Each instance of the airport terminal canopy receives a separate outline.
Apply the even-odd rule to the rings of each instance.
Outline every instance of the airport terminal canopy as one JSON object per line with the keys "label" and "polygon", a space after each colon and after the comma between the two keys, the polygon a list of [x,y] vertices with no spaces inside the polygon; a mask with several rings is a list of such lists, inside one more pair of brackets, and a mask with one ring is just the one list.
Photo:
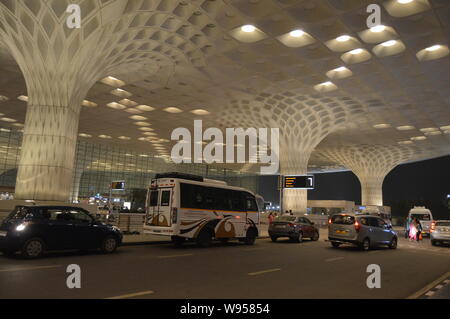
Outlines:
{"label": "airport terminal canopy", "polygon": [[[365,1],[355,0],[85,0],[63,1],[1,0],[0,6],[0,120],[3,126],[25,131],[17,187],[24,196],[56,194],[53,199],[65,199],[73,167],[70,163],[77,139],[86,139],[101,143],[112,143],[169,157],[172,146],[171,133],[177,127],[192,128],[194,119],[202,119],[204,127],[280,127],[280,173],[287,174],[355,169],[347,155],[349,147],[365,150],[366,145],[376,145],[377,153],[394,160],[388,166],[450,154],[450,93],[448,89],[450,64],[448,42],[450,7],[449,1],[405,0]],[[66,21],[70,13],[66,12],[68,4],[79,4],[81,11],[81,28],[68,28]],[[381,25],[369,28],[367,6],[376,3],[381,10]],[[42,173],[42,166],[46,166],[46,177],[30,183],[28,176]],[[49,188],[44,181],[49,175],[57,182]],[[236,165],[239,169],[252,170],[258,165]],[[293,200],[306,195],[293,192]],[[397,156],[398,151],[409,156]]]}

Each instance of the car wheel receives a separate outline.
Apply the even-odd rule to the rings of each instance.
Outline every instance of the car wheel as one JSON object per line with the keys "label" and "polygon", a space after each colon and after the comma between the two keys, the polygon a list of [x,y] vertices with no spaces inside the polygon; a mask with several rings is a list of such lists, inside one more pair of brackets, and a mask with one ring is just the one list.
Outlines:
{"label": "car wheel", "polygon": [[363,251],[367,251],[370,250],[370,240],[367,238],[365,238],[362,243],[360,247]]}
{"label": "car wheel", "polygon": [[319,240],[319,234],[316,230],[314,234],[311,238],[312,241],[316,241]]}
{"label": "car wheel", "polygon": [[302,232],[299,232],[298,235],[295,236],[291,238],[292,240],[293,241],[297,243],[301,243],[303,241],[303,237]]}
{"label": "car wheel", "polygon": [[270,237],[272,241],[272,242],[276,242],[278,238],[279,237],[274,236],[270,236]]}
{"label": "car wheel", "polygon": [[112,253],[116,250],[118,246],[118,242],[116,238],[113,236],[108,236],[104,238],[102,242],[101,249],[102,252],[108,254]]}
{"label": "car wheel", "polygon": [[396,237],[393,237],[393,238],[390,243],[389,246],[390,249],[396,249],[397,247],[397,245],[398,241]]}
{"label": "car wheel", "polygon": [[205,248],[210,246],[212,241],[212,236],[213,238],[211,231],[207,230],[208,229],[203,229],[199,234],[196,239],[196,242],[199,247]]}
{"label": "car wheel", "polygon": [[334,248],[338,248],[341,244],[337,242],[331,242],[332,247]]}
{"label": "car wheel", "polygon": [[255,242],[257,236],[257,232],[252,228],[251,228],[247,230],[247,235],[246,233],[245,241],[244,241],[246,245],[253,245]]}
{"label": "car wheel", "polygon": [[31,259],[38,258],[42,256],[45,250],[45,245],[42,239],[38,238],[32,238],[28,240],[27,240],[23,246],[22,249],[21,253],[24,258]]}

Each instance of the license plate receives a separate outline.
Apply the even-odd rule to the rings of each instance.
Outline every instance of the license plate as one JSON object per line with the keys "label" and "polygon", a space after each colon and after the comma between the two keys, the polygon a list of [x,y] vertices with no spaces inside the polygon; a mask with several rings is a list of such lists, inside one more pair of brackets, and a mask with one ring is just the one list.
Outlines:
{"label": "license plate", "polygon": [[339,234],[345,234],[349,231],[340,230],[337,230],[336,233]]}
{"label": "license plate", "polygon": [[6,237],[7,233],[6,231],[0,231],[0,237]]}

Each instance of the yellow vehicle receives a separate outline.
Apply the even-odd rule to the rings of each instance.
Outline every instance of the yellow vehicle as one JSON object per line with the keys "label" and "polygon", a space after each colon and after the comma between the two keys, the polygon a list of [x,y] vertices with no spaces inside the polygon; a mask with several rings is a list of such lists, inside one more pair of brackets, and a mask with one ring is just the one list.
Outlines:
{"label": "yellow vehicle", "polygon": [[159,174],[153,179],[149,188],[146,203],[146,216],[144,226],[144,233],[156,235],[169,236],[175,244],[180,244],[188,239],[196,241],[199,246],[206,247],[215,239],[225,242],[232,239],[237,239],[250,245],[254,243],[259,233],[260,215],[254,193],[242,188],[229,186],[225,182],[206,179],[200,176],[176,173]]}

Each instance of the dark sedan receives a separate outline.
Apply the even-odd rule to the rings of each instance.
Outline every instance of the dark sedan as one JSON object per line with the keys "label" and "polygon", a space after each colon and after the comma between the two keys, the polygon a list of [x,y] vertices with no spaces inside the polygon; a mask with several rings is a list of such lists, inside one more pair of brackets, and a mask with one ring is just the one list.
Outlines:
{"label": "dark sedan", "polygon": [[282,216],[275,219],[269,226],[269,230],[268,230],[271,240],[275,242],[278,238],[283,237],[287,237],[296,242],[302,242],[303,238],[309,238],[314,241],[317,241],[319,238],[319,231],[317,227],[309,219],[305,217],[293,216]]}
{"label": "dark sedan", "polygon": [[42,256],[45,251],[56,250],[76,250],[100,249],[105,253],[113,253],[122,242],[122,235],[119,229],[96,220],[85,210],[79,207],[61,206],[17,206],[2,223],[0,226],[0,250],[6,255],[12,255],[19,251],[26,258],[36,258]]}

